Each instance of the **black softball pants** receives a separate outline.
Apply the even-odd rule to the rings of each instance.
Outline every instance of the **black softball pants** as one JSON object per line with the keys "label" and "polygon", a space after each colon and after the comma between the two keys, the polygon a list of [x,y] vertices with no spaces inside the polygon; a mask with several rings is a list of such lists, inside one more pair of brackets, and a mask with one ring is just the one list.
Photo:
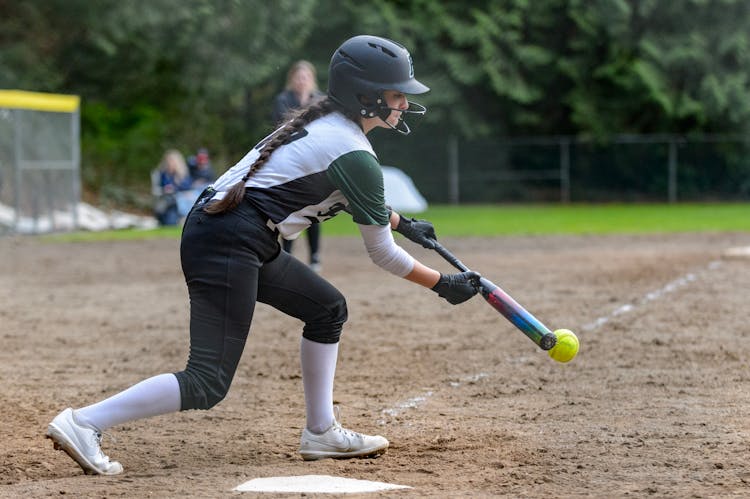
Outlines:
{"label": "black softball pants", "polygon": [[337,343],[348,314],[345,299],[337,289],[299,260],[280,250],[277,233],[267,227],[265,218],[246,200],[232,211],[217,215],[206,214],[200,206],[200,199],[185,221],[180,250],[182,267],[190,297],[190,353],[185,370],[175,374],[179,383],[181,395],[181,409],[207,409],[217,404],[226,396],[242,353],[249,331],[256,302],[265,303],[304,322],[303,336],[312,341],[323,343]]}

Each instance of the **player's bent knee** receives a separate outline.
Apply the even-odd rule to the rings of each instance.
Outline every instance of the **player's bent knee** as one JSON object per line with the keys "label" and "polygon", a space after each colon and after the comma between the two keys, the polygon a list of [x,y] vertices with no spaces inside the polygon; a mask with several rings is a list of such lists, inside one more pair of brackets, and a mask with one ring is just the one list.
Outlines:
{"label": "player's bent knee", "polygon": [[315,317],[311,317],[306,320],[303,330],[303,337],[311,341],[322,343],[338,343],[343,329],[343,325],[348,318],[348,311],[345,299],[341,294],[336,301],[331,303],[325,307],[320,307]]}
{"label": "player's bent knee", "polygon": [[225,398],[228,392],[229,386],[229,382],[224,382],[218,374],[210,376],[193,371],[189,368],[184,371],[175,373],[180,386],[181,396],[181,410],[208,410],[215,406]]}
{"label": "player's bent knee", "polygon": [[196,407],[192,407],[192,409],[201,410],[209,410],[215,406],[225,398],[225,396],[217,396],[210,394],[200,401],[203,403],[199,403]]}

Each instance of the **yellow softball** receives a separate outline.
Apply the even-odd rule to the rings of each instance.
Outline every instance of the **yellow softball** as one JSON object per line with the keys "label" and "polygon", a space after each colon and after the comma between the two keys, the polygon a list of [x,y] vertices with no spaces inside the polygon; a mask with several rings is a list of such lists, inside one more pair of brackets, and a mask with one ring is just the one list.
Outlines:
{"label": "yellow softball", "polygon": [[576,335],[571,331],[567,329],[559,329],[552,332],[557,338],[555,346],[548,351],[549,356],[556,361],[563,363],[568,362],[574,358],[577,354],[579,349],[579,341]]}

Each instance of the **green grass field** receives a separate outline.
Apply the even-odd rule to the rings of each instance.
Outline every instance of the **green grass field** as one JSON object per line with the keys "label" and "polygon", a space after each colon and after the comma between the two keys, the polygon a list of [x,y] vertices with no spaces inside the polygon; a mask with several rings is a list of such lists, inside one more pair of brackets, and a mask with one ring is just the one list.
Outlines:
{"label": "green grass field", "polygon": [[[413,216],[429,220],[434,224],[439,236],[492,236],[546,234],[607,234],[622,233],[633,234],[691,232],[750,232],[750,203],[717,203],[713,204],[643,204],[501,205],[433,206],[427,211]],[[178,238],[180,234],[179,226],[152,230],[125,230],[97,232],[80,232],[43,236],[46,241],[133,240],[156,238]],[[324,237],[357,235],[358,231],[348,215],[342,214],[325,223],[323,230]]]}

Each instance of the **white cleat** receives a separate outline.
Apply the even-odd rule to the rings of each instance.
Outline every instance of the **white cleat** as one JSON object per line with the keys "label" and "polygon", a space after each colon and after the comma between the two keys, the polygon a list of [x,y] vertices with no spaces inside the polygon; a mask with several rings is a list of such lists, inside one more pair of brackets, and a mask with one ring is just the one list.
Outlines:
{"label": "white cleat", "polygon": [[340,459],[373,457],[385,453],[389,444],[387,439],[379,435],[374,436],[366,435],[343,428],[335,418],[332,426],[322,433],[319,434],[303,429],[299,451],[304,460],[315,460],[329,458]]}
{"label": "white cleat", "polygon": [[122,472],[123,468],[119,462],[112,461],[101,451],[101,434],[93,428],[78,423],[74,420],[72,408],[67,408],[58,415],[49,425],[45,436],[53,440],[55,449],[65,451],[73,460],[77,462],[86,474],[115,475]]}

